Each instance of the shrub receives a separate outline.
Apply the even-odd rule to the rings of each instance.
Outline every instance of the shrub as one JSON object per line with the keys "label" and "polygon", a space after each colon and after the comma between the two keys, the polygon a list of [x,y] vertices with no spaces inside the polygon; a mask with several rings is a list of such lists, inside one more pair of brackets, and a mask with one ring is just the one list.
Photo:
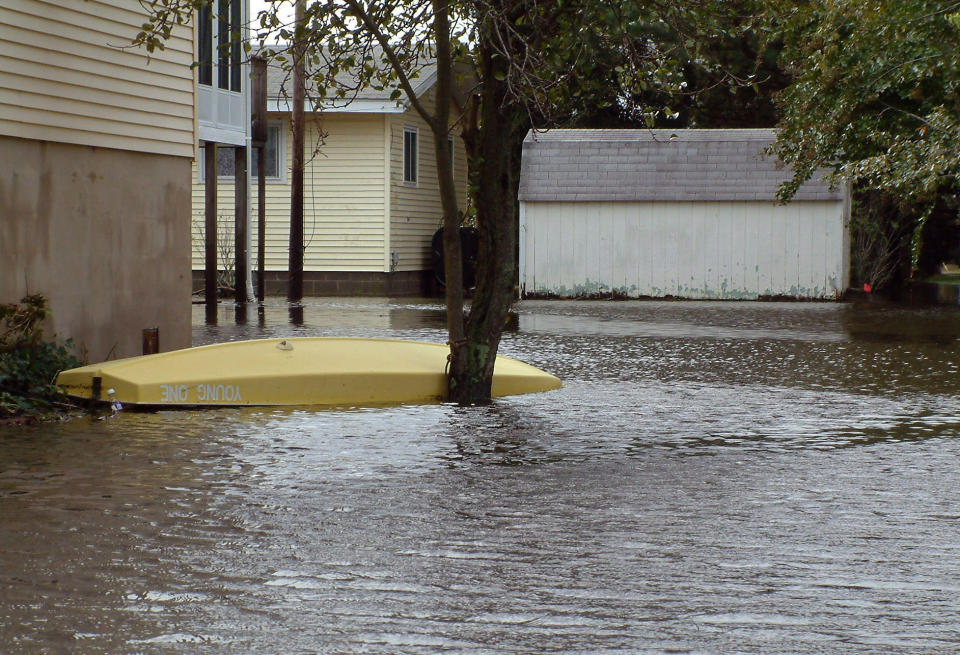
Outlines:
{"label": "shrub", "polygon": [[44,341],[42,323],[49,314],[45,297],[39,295],[28,295],[18,303],[0,305],[0,420],[16,417],[48,417],[63,408],[66,398],[54,383],[58,372],[83,364],[73,355],[73,342]]}

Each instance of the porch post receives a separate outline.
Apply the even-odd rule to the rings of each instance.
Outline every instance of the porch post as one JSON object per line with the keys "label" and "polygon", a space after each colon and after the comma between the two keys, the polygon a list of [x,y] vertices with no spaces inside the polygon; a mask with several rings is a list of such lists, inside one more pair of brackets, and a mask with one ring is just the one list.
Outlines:
{"label": "porch post", "polygon": [[266,60],[258,56],[252,56],[250,60],[251,66],[251,146],[256,148],[257,164],[257,185],[258,189],[257,210],[258,223],[257,268],[258,273],[257,278],[256,297],[259,302],[263,303],[265,290],[264,272],[265,262],[265,149],[268,136],[267,107],[267,75]]}
{"label": "porch post", "polygon": [[216,311],[218,288],[217,279],[217,142],[205,141],[203,145],[205,149],[205,294],[206,316],[208,321],[216,321]]}
{"label": "porch post", "polygon": [[257,147],[258,167],[258,242],[257,267],[258,272],[257,297],[258,301],[263,302],[265,293],[265,241],[266,223],[265,219],[266,207],[265,184],[265,168],[266,164],[265,151],[265,146]]}
{"label": "porch post", "polygon": [[[293,43],[292,98],[292,149],[289,254],[288,258],[289,276],[288,300],[298,302],[303,298],[304,247],[303,243],[304,179],[304,115],[305,93],[305,70],[303,37],[299,36]],[[295,0],[295,21],[298,27],[303,25],[305,17],[305,0]]]}
{"label": "porch post", "polygon": [[234,276],[235,300],[238,304],[247,302],[247,273],[248,267],[247,248],[248,240],[247,236],[248,194],[247,147],[239,146],[234,148],[235,172],[234,190],[235,196],[234,234],[235,238],[234,249]]}

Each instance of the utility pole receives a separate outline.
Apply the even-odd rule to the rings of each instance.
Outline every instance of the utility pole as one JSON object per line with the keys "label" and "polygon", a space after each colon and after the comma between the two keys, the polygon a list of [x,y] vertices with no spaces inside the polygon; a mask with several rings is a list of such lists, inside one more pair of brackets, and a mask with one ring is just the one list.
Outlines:
{"label": "utility pole", "polygon": [[295,31],[293,43],[293,71],[292,143],[290,240],[289,253],[289,278],[288,301],[301,301],[303,294],[303,260],[304,248],[303,244],[304,204],[304,126],[305,82],[304,44],[305,0],[296,0],[295,9]]}

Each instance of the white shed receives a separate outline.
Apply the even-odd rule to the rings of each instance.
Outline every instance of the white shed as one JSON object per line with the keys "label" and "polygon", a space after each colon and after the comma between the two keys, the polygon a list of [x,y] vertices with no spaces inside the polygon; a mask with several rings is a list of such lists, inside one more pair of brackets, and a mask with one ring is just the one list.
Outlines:
{"label": "white shed", "polygon": [[805,183],[788,205],[777,204],[775,195],[779,185],[790,177],[790,171],[763,151],[775,138],[773,129],[690,130],[555,130],[529,133],[523,145],[523,165],[520,187],[520,288],[522,297],[552,296],[573,297],[612,295],[631,297],[675,297],[705,299],[753,299],[771,297],[835,299],[846,290],[849,278],[849,193],[847,189],[831,189],[817,178]]}

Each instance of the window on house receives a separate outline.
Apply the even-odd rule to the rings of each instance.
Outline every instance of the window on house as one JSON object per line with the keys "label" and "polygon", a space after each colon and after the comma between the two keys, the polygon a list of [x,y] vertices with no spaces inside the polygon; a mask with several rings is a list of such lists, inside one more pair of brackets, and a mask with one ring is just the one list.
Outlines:
{"label": "window on house", "polygon": [[217,86],[221,89],[229,89],[230,81],[230,38],[231,34],[230,25],[230,0],[219,0],[217,11],[218,18],[217,41],[217,50],[218,58],[217,73],[218,81]]}
{"label": "window on house", "polygon": [[241,40],[242,12],[243,5],[242,0],[216,0],[199,8],[197,16],[198,60],[198,84],[212,86],[216,76],[216,86],[221,89],[237,92],[242,91],[242,44]]}
{"label": "window on house", "polygon": [[242,90],[241,84],[242,62],[242,38],[241,27],[243,18],[242,15],[242,0],[228,0],[230,7],[230,91],[239,92]]}
{"label": "window on house", "polygon": [[[281,157],[283,153],[282,132],[281,124],[277,123],[268,125],[265,152],[265,181],[270,182],[279,182],[283,179],[282,174]],[[217,161],[218,177],[226,181],[232,181],[235,174],[235,157],[234,148],[230,146],[219,146],[217,154]],[[206,149],[201,147],[198,164],[201,183],[205,182],[205,163]],[[253,149],[251,155],[251,180],[255,182],[258,175],[258,167],[256,149]]]}
{"label": "window on house", "polygon": [[199,9],[197,18],[198,46],[198,83],[204,85],[211,86],[213,77],[213,32],[212,13],[210,5],[204,5]]}
{"label": "window on house", "polygon": [[[278,181],[282,179],[282,168],[281,163],[284,152],[282,141],[283,130],[280,123],[268,125],[267,132],[267,139],[265,145],[265,179],[269,180]],[[258,175],[257,157],[254,155],[252,168],[254,177]]]}
{"label": "window on house", "polygon": [[418,180],[418,135],[417,128],[406,127],[404,131],[404,183],[416,184]]}

